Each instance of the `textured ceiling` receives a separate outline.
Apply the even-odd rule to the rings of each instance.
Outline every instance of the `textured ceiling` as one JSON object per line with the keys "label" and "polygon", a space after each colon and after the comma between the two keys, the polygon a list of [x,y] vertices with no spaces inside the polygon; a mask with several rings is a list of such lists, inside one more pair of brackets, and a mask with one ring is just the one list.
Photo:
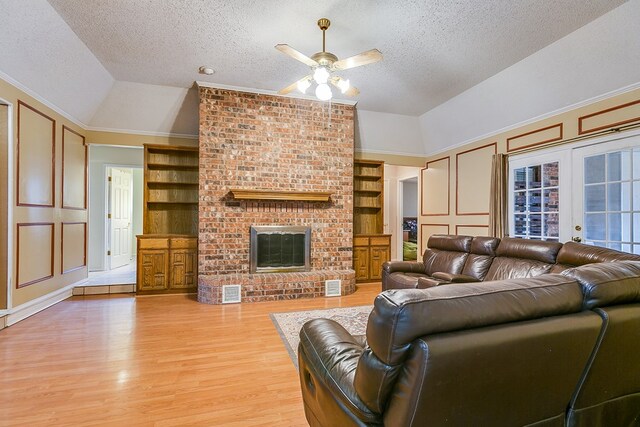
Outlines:
{"label": "textured ceiling", "polygon": [[[316,24],[317,18],[326,17],[333,23],[327,33],[327,49],[342,58],[376,47],[385,54],[382,62],[343,72],[362,92],[358,97],[359,107],[367,110],[414,115],[420,115],[568,34],[621,4],[624,0],[436,0],[392,1],[354,0],[350,1],[276,0],[180,0],[168,1],[146,0],[48,0],[115,79],[149,84],[190,87],[196,79],[221,84],[272,90],[280,89],[306,74],[307,67],[274,50],[274,44],[285,43],[308,55],[321,50],[321,33]],[[196,71],[202,64],[216,69],[214,76],[201,76]]]}

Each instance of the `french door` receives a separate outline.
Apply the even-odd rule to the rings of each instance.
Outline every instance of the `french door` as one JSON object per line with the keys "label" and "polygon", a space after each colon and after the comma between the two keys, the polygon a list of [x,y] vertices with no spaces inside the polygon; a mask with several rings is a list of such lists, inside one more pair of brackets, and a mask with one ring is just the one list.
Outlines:
{"label": "french door", "polygon": [[589,141],[578,147],[558,147],[539,152],[513,156],[509,161],[509,235],[514,237],[565,242],[570,240],[640,254],[640,132],[630,136],[602,141]]}
{"label": "french door", "polygon": [[572,240],[590,244],[640,254],[640,136],[583,147],[572,150],[572,162],[574,171],[572,217]]}

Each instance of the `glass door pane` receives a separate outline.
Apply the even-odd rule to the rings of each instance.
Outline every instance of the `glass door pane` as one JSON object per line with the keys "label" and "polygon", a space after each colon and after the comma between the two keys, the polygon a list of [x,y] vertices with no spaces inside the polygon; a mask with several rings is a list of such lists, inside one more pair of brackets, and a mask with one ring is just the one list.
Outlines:
{"label": "glass door pane", "polygon": [[633,137],[576,149],[573,154],[573,163],[576,171],[574,186],[574,240],[593,245],[640,254],[640,137]]}

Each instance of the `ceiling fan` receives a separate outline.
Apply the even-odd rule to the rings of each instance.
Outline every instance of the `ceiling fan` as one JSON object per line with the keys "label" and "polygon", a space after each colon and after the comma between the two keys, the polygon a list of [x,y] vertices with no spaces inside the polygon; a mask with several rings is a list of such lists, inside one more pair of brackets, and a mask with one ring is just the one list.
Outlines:
{"label": "ceiling fan", "polygon": [[316,97],[324,102],[334,97],[329,84],[339,89],[341,93],[351,97],[359,94],[359,90],[351,85],[349,81],[335,74],[337,72],[377,62],[382,59],[382,53],[376,49],[372,49],[350,57],[340,60],[333,53],[325,51],[325,33],[331,24],[328,18],[320,18],[317,23],[323,34],[322,52],[316,53],[309,57],[285,44],[278,44],[274,48],[311,67],[311,73],[277,92],[282,95],[289,93],[297,89],[304,94],[314,81],[317,85],[315,92]]}

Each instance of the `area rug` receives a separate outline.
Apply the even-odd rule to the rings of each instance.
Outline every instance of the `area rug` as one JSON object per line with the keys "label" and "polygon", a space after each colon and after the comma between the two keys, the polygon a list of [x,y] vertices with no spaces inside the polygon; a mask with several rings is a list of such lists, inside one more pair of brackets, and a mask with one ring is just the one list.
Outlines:
{"label": "area rug", "polygon": [[373,307],[369,305],[367,306],[361,306],[305,311],[277,313],[271,313],[270,316],[277,330],[280,335],[295,366],[298,367],[297,358],[297,352],[299,341],[299,333],[303,324],[310,320],[320,318],[325,318],[333,320],[340,324],[353,335],[363,335],[365,334],[368,317]]}

